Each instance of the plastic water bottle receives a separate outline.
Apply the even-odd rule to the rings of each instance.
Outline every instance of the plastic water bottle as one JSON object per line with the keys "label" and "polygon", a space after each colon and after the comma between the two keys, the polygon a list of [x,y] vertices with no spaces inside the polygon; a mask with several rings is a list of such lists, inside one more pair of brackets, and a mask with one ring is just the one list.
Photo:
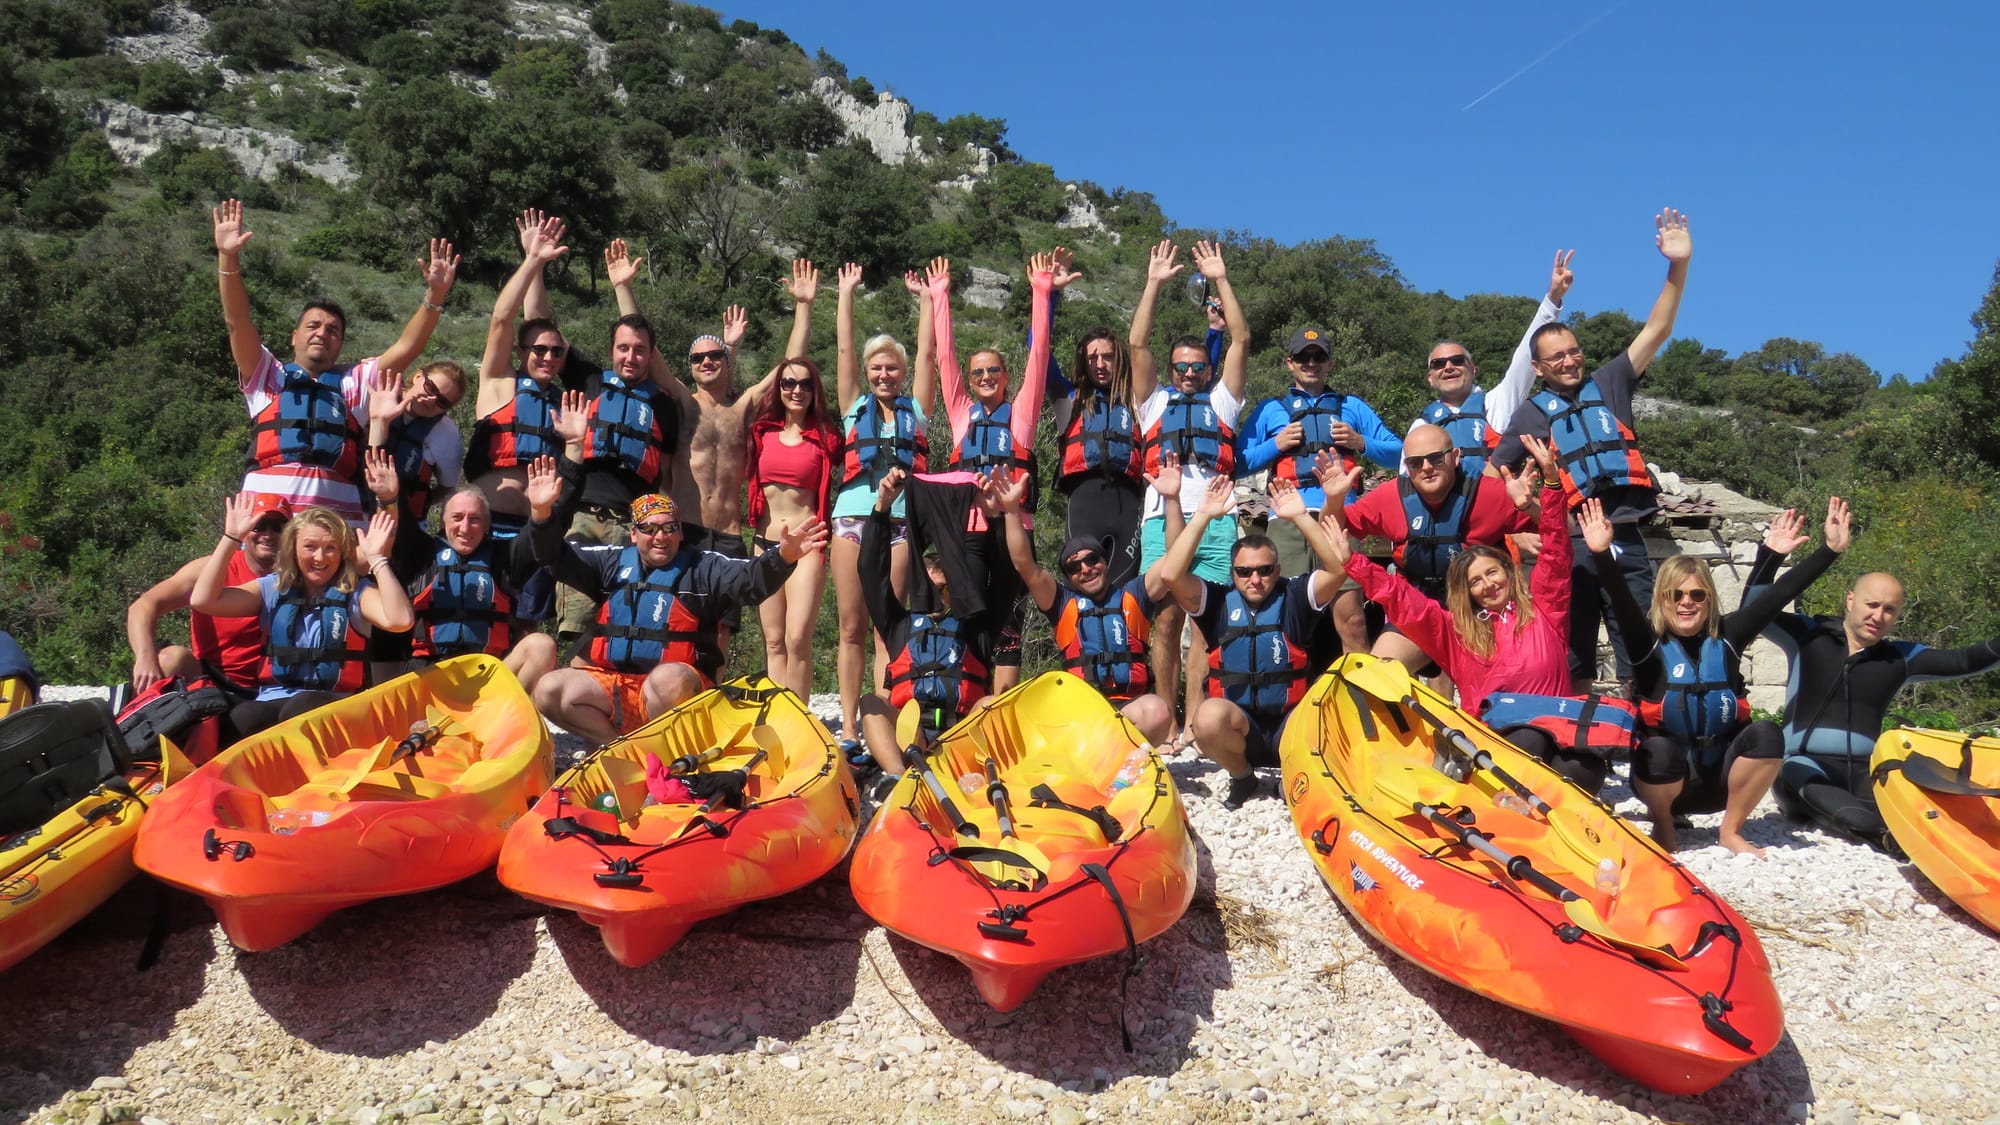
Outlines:
{"label": "plastic water bottle", "polygon": [[326,810],[305,810],[285,808],[272,810],[267,816],[267,828],[273,835],[288,836],[303,828],[323,826],[331,817]]}
{"label": "plastic water bottle", "polygon": [[969,797],[978,795],[984,790],[986,783],[984,774],[974,771],[968,771],[958,777],[957,782],[963,793]]}
{"label": "plastic water bottle", "polygon": [[1527,801],[1511,791],[1502,791],[1494,797],[1492,803],[1498,809],[1524,816],[1530,815],[1531,807]]}
{"label": "plastic water bottle", "polygon": [[615,791],[607,790],[595,797],[590,806],[599,811],[607,812],[615,817],[620,816],[620,808]]}
{"label": "plastic water bottle", "polygon": [[1614,902],[1619,891],[1620,875],[1617,862],[1612,857],[1605,857],[1598,863],[1595,875],[1595,886],[1598,892],[1606,896],[1607,903]]}
{"label": "plastic water bottle", "polygon": [[1111,792],[1116,793],[1136,783],[1144,776],[1147,764],[1152,752],[1151,744],[1141,743],[1126,760],[1113,780],[1110,788]]}

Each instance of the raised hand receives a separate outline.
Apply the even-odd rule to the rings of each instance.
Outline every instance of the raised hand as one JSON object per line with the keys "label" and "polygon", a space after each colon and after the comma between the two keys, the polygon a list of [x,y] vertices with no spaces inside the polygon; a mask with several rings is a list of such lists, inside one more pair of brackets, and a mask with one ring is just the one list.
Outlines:
{"label": "raised hand", "polygon": [[1046,252],[1038,252],[1030,256],[1028,267],[1028,273],[1031,278],[1038,273],[1052,276],[1053,270],[1051,255]]}
{"label": "raised hand", "polygon": [[371,570],[378,561],[387,558],[397,523],[397,518],[394,507],[379,509],[371,519],[360,537],[358,548],[362,567]]}
{"label": "raised hand", "polygon": [[903,276],[904,283],[908,291],[915,296],[922,297],[927,293],[924,276],[916,270],[907,270]]}
{"label": "raised hand", "polygon": [[538,208],[525,208],[514,221],[525,258],[529,251],[529,240],[530,232],[543,226],[549,217]]}
{"label": "raised hand", "polygon": [[1181,493],[1184,480],[1178,454],[1170,449],[1162,453],[1160,461],[1160,470],[1157,474],[1143,473],[1145,482],[1155,490],[1164,500],[1177,500]]}
{"label": "raised hand", "polygon": [[1210,296],[1203,303],[1203,310],[1210,328],[1219,331],[1226,330],[1227,324],[1219,299]]}
{"label": "raised hand", "polygon": [[951,285],[951,264],[948,258],[940,256],[932,259],[927,268],[927,284],[932,293],[949,292]]}
{"label": "raised hand", "polygon": [[1149,251],[1146,278],[1148,282],[1164,282],[1169,280],[1186,267],[1175,262],[1181,250],[1170,240],[1163,239]]}
{"label": "raised hand", "polygon": [[1541,481],[1538,476],[1523,469],[1518,472],[1495,462],[1493,466],[1503,481],[1507,495],[1517,511],[1527,511],[1537,500]]}
{"label": "raised hand", "polygon": [[[1804,530],[1804,517],[1794,509],[1787,509],[1773,517],[1763,536],[1762,543],[1779,556],[1787,556],[1810,541]],[[1828,519],[1832,518],[1833,511],[1830,501]]]}
{"label": "raised hand", "polygon": [[[746,308],[739,305],[731,305],[726,308],[722,318],[723,330],[721,338],[725,346],[733,352],[740,346],[747,331],[748,317]],[[802,303],[809,303],[812,298],[806,298]],[[816,285],[816,270],[814,276]]]}
{"label": "raised hand", "polygon": [[1670,208],[1665,208],[1656,218],[1656,245],[1660,251],[1670,262],[1685,263],[1691,258],[1692,245],[1687,216]]}
{"label": "raised hand", "polygon": [[524,494],[530,506],[532,518],[544,520],[551,514],[560,496],[562,485],[555,459],[544,455],[531,461],[527,467],[527,480]]}
{"label": "raised hand", "polygon": [[220,254],[235,256],[251,239],[254,235],[244,224],[242,204],[238,200],[229,199],[212,209],[215,247]]}
{"label": "raised hand", "polygon": [[1024,474],[1017,476],[1010,470],[1003,467],[996,467],[983,476],[981,486],[983,492],[989,492],[1000,512],[1018,513],[1023,511],[1029,489],[1028,477]]}
{"label": "raised hand", "polygon": [[367,415],[371,421],[393,422],[403,414],[405,409],[402,392],[402,381],[400,373],[379,366],[374,374],[368,398]]}
{"label": "raised hand", "polygon": [[399,498],[400,484],[393,456],[388,449],[377,447],[364,451],[364,481],[371,493],[384,504],[394,504]]}
{"label": "raised hand", "polygon": [[1358,464],[1348,468],[1337,455],[1330,451],[1321,451],[1315,455],[1314,473],[1329,500],[1336,496],[1344,497],[1356,490],[1364,474],[1364,468]]}
{"label": "raised hand", "polygon": [[625,240],[619,238],[613,240],[606,248],[604,254],[607,280],[615,287],[629,286],[636,279],[639,265],[643,262],[643,257],[633,257]]}
{"label": "raised hand", "polygon": [[1072,251],[1058,245],[1050,255],[1050,260],[1052,275],[1052,287],[1056,289],[1064,288],[1082,277],[1081,273],[1074,270]]}
{"label": "raised hand", "polygon": [[1226,268],[1220,243],[1203,240],[1197,242],[1191,253],[1192,260],[1197,270],[1212,281],[1226,277]]}
{"label": "raised hand", "polygon": [[1593,497],[1587,500],[1579,507],[1577,515],[1579,527],[1587,547],[1594,553],[1610,551],[1613,541],[1613,526],[1603,512],[1601,502]]}
{"label": "raised hand", "polygon": [[225,500],[223,535],[241,541],[255,525],[257,516],[254,507],[257,493],[243,491]]}
{"label": "raised hand", "polygon": [[1289,520],[1305,514],[1307,509],[1295,482],[1274,476],[1268,487],[1273,518]]}
{"label": "raised hand", "polygon": [[1199,504],[1198,513],[1207,515],[1211,519],[1225,518],[1233,512],[1236,504],[1234,482],[1226,476],[1216,476],[1210,480]]}
{"label": "raised hand", "polygon": [[1340,513],[1341,509],[1330,505],[1319,515],[1319,524],[1328,539],[1337,569],[1343,570],[1352,555],[1353,547],[1349,532]]}
{"label": "raised hand", "polygon": [[[566,226],[560,218],[549,216],[528,225],[517,219],[524,259],[545,266],[569,251],[569,247],[562,245],[566,232]],[[524,219],[531,214],[539,217],[541,212],[524,212]]]}
{"label": "raised hand", "polygon": [[581,391],[567,391],[561,397],[559,409],[550,419],[550,428],[567,443],[580,443],[585,440],[589,430],[589,398]]}
{"label": "raised hand", "polygon": [[1543,484],[1550,487],[1559,486],[1558,471],[1552,450],[1546,442],[1535,437],[1523,435],[1521,441],[1539,471]]}
{"label": "raised hand", "polygon": [[819,271],[813,263],[804,259],[793,260],[791,280],[785,286],[795,302],[799,304],[809,304],[816,298],[819,281]]}
{"label": "raised hand", "polygon": [[440,301],[448,294],[454,283],[461,259],[448,239],[431,239],[428,261],[419,261],[419,267],[428,291],[434,301]]}
{"label": "raised hand", "polygon": [[1575,252],[1573,249],[1568,251],[1558,250],[1555,254],[1548,291],[1548,300],[1557,305],[1561,305],[1566,294],[1574,280],[1574,273],[1568,266]]}
{"label": "raised hand", "polygon": [[814,516],[809,517],[795,529],[789,524],[781,525],[778,547],[781,559],[789,563],[796,563],[808,555],[824,549],[830,541],[829,527],[824,520]]}
{"label": "raised hand", "polygon": [[836,279],[838,290],[842,295],[851,295],[861,286],[863,274],[862,268],[854,262],[848,262],[840,266],[836,274]]}
{"label": "raised hand", "polygon": [[876,505],[877,510],[888,511],[897,497],[902,493],[905,483],[905,472],[901,467],[889,469],[878,486],[878,499]]}
{"label": "raised hand", "polygon": [[1843,552],[1852,544],[1852,512],[1848,503],[1838,496],[1830,496],[1828,504],[1828,511],[1824,527],[1825,543],[1828,548],[1838,553]]}

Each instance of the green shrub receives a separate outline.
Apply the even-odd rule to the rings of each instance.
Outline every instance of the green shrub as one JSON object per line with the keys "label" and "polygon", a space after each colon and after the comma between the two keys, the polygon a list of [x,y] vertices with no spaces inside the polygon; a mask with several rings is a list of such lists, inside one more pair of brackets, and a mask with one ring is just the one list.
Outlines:
{"label": "green shrub", "polygon": [[198,73],[189,71],[175,62],[157,58],[139,67],[136,98],[138,106],[151,112],[170,113],[201,108],[212,94],[222,89],[223,83],[219,70],[210,65]]}

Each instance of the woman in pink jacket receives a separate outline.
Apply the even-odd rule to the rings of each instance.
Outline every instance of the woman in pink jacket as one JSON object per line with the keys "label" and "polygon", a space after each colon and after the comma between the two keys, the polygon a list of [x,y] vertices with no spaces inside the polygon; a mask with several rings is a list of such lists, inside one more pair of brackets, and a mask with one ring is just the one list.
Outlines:
{"label": "woman in pink jacket", "polygon": [[[1530,583],[1524,583],[1519,566],[1503,551],[1489,546],[1468,546],[1454,557],[1447,572],[1443,605],[1365,556],[1350,553],[1344,569],[1385,612],[1386,618],[1454,680],[1463,710],[1476,715],[1487,697],[1499,692],[1561,697],[1570,693],[1567,632],[1571,595],[1571,546],[1565,525],[1566,505],[1552,455],[1545,443],[1524,438],[1535,465],[1529,483],[1540,476],[1539,527],[1544,544]],[[1603,759],[1570,759],[1546,733],[1523,727],[1508,734],[1515,743],[1590,789],[1603,782]],[[1352,542],[1335,536],[1336,552],[1348,555]],[[1519,486],[1510,473],[1500,468],[1511,488]],[[1526,601],[1518,594],[1527,585]]]}

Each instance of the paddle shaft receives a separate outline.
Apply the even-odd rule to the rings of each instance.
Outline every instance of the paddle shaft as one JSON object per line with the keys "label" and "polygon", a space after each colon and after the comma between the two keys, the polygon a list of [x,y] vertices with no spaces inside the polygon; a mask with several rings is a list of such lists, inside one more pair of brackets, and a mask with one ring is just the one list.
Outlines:
{"label": "paddle shaft", "polygon": [[1415,811],[1455,836],[1461,844],[1472,847],[1498,862],[1511,878],[1528,883],[1563,902],[1578,898],[1576,893],[1536,869],[1528,857],[1508,852],[1494,844],[1489,837],[1472,826],[1461,824],[1441,811],[1437,806],[1419,802],[1414,805]]}
{"label": "paddle shaft", "polygon": [[[742,768],[747,782],[748,774],[767,757],[767,751],[761,748],[751,757]],[[706,814],[710,812],[722,798],[719,794],[706,799],[699,809],[699,813]]]}
{"label": "paddle shaft", "polygon": [[33,866],[50,852],[59,849],[73,839],[122,811],[126,803],[137,803],[143,811],[145,804],[135,796],[126,796],[100,790],[100,795],[114,806],[100,815],[83,819],[65,829],[61,834],[42,840],[31,838],[20,845],[27,850],[24,855],[0,871],[0,881],[4,881]]}
{"label": "paddle shaft", "polygon": [[987,796],[996,813],[1000,833],[1004,837],[1014,837],[1015,832],[1011,817],[1009,796],[1004,781],[1000,778],[996,760],[989,756],[984,763],[984,768],[987,779]]}
{"label": "paddle shaft", "polygon": [[958,835],[976,837],[980,831],[964,817],[929,764],[929,756],[913,744],[904,748],[906,767],[917,770],[953,826]]}

